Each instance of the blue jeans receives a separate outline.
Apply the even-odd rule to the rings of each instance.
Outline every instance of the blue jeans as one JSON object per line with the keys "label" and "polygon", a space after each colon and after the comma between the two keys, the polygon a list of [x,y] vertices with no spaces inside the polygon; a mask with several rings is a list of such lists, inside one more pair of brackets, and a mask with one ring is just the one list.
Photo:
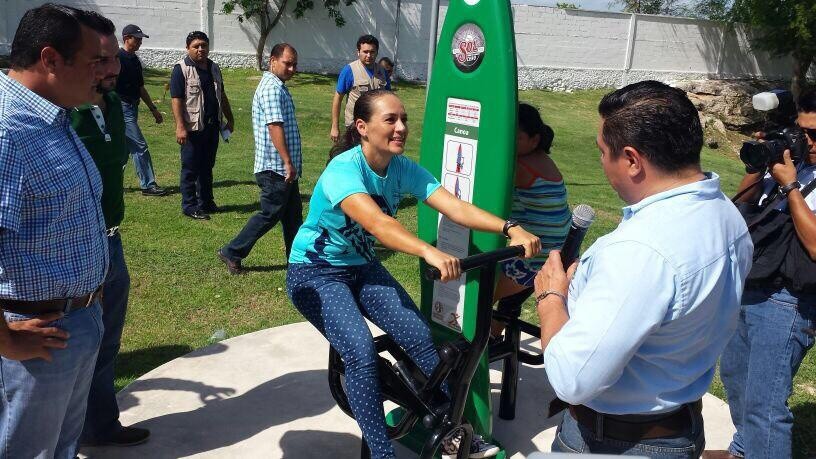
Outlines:
{"label": "blue jeans", "polygon": [[104,294],[101,304],[103,313],[102,317],[104,332],[95,367],[88,397],[87,410],[81,438],[82,443],[98,443],[107,440],[121,428],[114,384],[114,362],[119,351],[129,295],[130,278],[123,251],[121,236],[117,234],[108,238],[108,246],[110,257],[110,263],[104,283]]}
{"label": "blue jeans", "polygon": [[784,289],[757,289],[751,288],[744,291],[737,330],[723,352],[720,363],[720,375],[726,390],[732,420],[737,430],[729,447],[730,454],[750,458],[790,458],[792,454],[792,434],[793,416],[786,403],[792,391],[792,381],[806,353],[814,345],[814,338],[803,332],[802,327],[813,327],[816,322],[816,295],[794,295]]}
{"label": "blue jeans", "polygon": [[156,185],[156,181],[151,158],[146,141],[138,124],[138,104],[132,104],[122,101],[122,106],[124,118],[126,140],[127,146],[134,164],[135,169],[140,182],[140,186],[143,190]]}
{"label": "blue jeans", "polygon": [[[44,458],[73,459],[76,455],[86,409],[88,393],[103,330],[101,306],[97,303],[89,307],[73,311],[52,325],[70,333],[67,349],[52,350],[53,362],[36,359],[21,362],[0,358],[0,388],[2,395],[0,402],[0,458]],[[5,317],[8,322],[28,319],[36,316],[15,314],[6,312]]]}
{"label": "blue jeans", "polygon": [[368,318],[388,334],[403,348],[426,375],[430,375],[440,360],[432,341],[429,327],[408,294],[378,261],[367,264],[356,266],[337,266],[291,263],[287,272],[287,291],[296,308],[324,335],[341,356],[345,366],[345,384],[349,403],[374,459],[395,457],[395,451],[387,436],[382,399],[377,368],[377,355],[371,334],[364,318]]}
{"label": "blue jeans", "polygon": [[682,407],[691,411],[692,425],[679,435],[671,437],[642,440],[636,443],[623,441],[606,437],[598,439],[592,431],[579,424],[569,411],[565,409],[563,418],[557,430],[555,439],[552,445],[552,452],[605,454],[629,456],[641,456],[660,459],[698,459],[704,450],[705,441],[702,416],[687,407]]}
{"label": "blue jeans", "polygon": [[260,189],[260,201],[261,211],[252,216],[238,235],[221,250],[224,255],[234,261],[239,261],[248,256],[257,241],[270,230],[280,221],[282,225],[286,256],[288,258],[294,238],[303,222],[302,217],[302,203],[297,180],[287,184],[283,177],[273,171],[264,171],[255,174],[256,181]]}

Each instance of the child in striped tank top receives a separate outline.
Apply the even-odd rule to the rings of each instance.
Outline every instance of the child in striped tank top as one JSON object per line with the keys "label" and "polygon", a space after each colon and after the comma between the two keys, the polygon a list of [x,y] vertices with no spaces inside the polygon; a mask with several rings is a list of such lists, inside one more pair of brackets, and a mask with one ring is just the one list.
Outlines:
{"label": "child in striped tank top", "polygon": [[[538,256],[528,259],[512,259],[501,263],[501,271],[504,275],[499,276],[494,298],[498,300],[519,293],[532,286],[536,274],[546,261],[550,250],[560,249],[568,232],[571,214],[567,201],[567,191],[560,171],[549,155],[554,136],[553,130],[543,122],[537,109],[528,104],[519,103],[517,139],[517,165],[510,218],[517,221],[523,228],[541,239],[542,251]],[[498,336],[503,328],[500,324],[494,322],[493,336]]]}

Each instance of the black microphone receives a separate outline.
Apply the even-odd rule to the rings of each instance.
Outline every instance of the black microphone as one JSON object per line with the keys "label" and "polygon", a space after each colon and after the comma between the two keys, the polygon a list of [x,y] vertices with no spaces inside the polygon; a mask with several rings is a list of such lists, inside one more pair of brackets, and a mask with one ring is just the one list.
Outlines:
{"label": "black microphone", "polygon": [[595,217],[595,212],[589,205],[581,204],[574,208],[572,215],[572,220],[569,231],[561,250],[561,257],[564,269],[567,270],[570,265],[578,258],[580,247],[588,229]]}

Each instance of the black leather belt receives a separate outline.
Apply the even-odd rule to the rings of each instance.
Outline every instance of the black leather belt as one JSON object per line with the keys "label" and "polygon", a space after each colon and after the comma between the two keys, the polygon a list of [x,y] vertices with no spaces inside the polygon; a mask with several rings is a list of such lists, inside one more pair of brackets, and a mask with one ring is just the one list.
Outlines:
{"label": "black leather belt", "polygon": [[648,439],[671,437],[679,435],[691,428],[693,416],[700,416],[702,408],[702,400],[687,404],[672,412],[665,414],[627,415],[613,415],[601,413],[582,405],[569,405],[558,400],[551,403],[551,414],[553,409],[559,411],[568,408],[570,413],[582,427],[587,429],[599,438],[609,438],[629,442],[637,442]]}
{"label": "black leather belt", "polygon": [[[672,437],[680,435],[691,428],[692,422],[692,413],[700,414],[703,402],[698,401],[694,403],[685,405],[679,409],[662,417],[654,415],[647,415],[643,416],[631,415],[618,416],[599,413],[583,405],[575,406],[570,406],[569,410],[573,417],[583,426],[599,437],[615,439],[628,442],[637,442],[648,439]],[[640,416],[644,420],[637,420]]]}
{"label": "black leather belt", "polygon": [[0,299],[0,309],[13,313],[31,315],[38,315],[59,312],[67,313],[90,306],[96,300],[102,298],[102,288],[101,286],[93,292],[79,297],[64,299],[59,299],[39,301],[24,301]]}

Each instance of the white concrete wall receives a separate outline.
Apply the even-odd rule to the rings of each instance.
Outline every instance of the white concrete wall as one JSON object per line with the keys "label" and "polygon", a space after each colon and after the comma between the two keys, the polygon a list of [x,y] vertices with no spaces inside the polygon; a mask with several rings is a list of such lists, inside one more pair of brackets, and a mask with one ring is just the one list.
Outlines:
{"label": "white concrete wall", "polygon": [[[691,78],[735,78],[756,77],[781,80],[790,76],[790,59],[773,59],[768,54],[751,51],[745,28],[725,29],[718,23],[679,18],[513,5],[520,87],[565,89],[611,87],[650,78],[666,81]],[[431,0],[400,0],[400,12],[396,11],[398,0],[359,0],[351,7],[342,7],[347,26],[338,29],[319,5],[303,19],[296,20],[291,13],[285,15],[268,39],[268,45],[285,40],[298,48],[301,71],[335,73],[355,56],[355,41],[361,33],[372,33],[381,40],[380,56],[397,57],[399,75],[404,79],[423,80],[426,74]],[[119,30],[129,23],[137,23],[149,36],[139,54],[147,66],[167,67],[183,56],[184,40],[188,32],[199,29],[207,32],[211,39],[212,58],[224,66],[254,66],[257,31],[251,22],[238,23],[236,14],[226,15],[220,12],[222,0],[132,0],[125,2],[106,0],[61,0],[77,7],[97,9],[113,20]],[[7,53],[18,21],[25,10],[45,2],[40,0],[3,0],[0,6],[0,53]],[[443,0],[440,23],[444,20],[447,2]]]}

